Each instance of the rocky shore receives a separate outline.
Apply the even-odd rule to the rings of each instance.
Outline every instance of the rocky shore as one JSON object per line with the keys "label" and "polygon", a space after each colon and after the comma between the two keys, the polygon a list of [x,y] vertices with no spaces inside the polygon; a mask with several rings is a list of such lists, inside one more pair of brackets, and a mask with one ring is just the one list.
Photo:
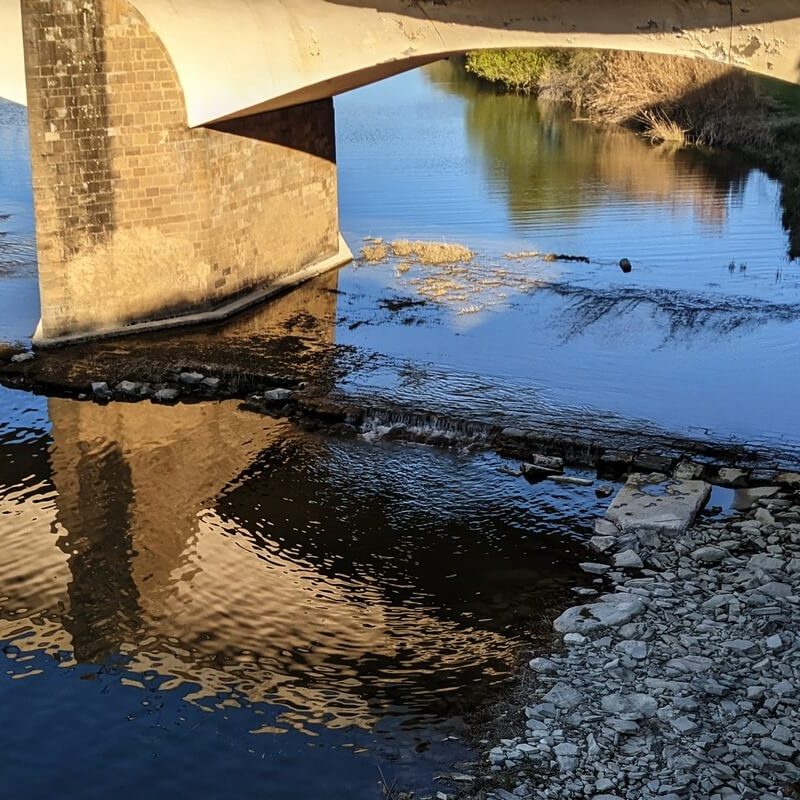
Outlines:
{"label": "rocky shore", "polygon": [[[660,475],[632,475],[604,518],[596,521],[596,533],[589,545],[595,555],[583,565],[597,587],[577,589],[587,603],[568,609],[553,622],[564,649],[529,661],[534,681],[525,700],[525,729],[516,738],[499,741],[488,753],[486,797],[507,800],[522,798],[558,798],[694,800],[799,797],[800,782],[800,474],[784,472],[773,485],[739,489],[735,505],[742,510],[724,516],[696,517],[711,488],[701,480]],[[743,476],[732,470],[727,477],[741,484]]]}

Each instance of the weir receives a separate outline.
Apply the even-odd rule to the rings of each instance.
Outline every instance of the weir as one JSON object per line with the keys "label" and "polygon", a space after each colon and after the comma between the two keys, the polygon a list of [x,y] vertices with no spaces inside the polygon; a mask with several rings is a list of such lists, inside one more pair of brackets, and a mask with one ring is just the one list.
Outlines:
{"label": "weir", "polygon": [[339,234],[333,95],[472,48],[508,47],[589,47],[647,51],[717,60],[795,83],[800,79],[800,12],[791,0],[731,4],[717,0],[496,0],[440,0],[411,3],[393,0],[227,0],[224,7],[187,0],[21,0],[0,0],[0,96],[28,102],[42,314],[35,341],[42,344],[222,318],[279,290],[347,262],[351,254]]}

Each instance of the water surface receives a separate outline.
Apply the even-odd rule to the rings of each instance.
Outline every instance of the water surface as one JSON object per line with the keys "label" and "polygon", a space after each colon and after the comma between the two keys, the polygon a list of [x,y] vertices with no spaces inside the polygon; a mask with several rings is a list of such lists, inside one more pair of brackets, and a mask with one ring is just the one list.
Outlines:
{"label": "water surface", "polygon": [[432,789],[434,775],[472,754],[461,741],[463,716],[493,696],[515,667],[518,650],[547,635],[546,619],[567,599],[569,586],[586,581],[575,566],[592,517],[602,507],[591,489],[528,484],[499,471],[502,461],[490,455],[462,455],[387,443],[372,445],[302,433],[288,424],[239,410],[234,402],[175,407],[118,404],[108,407],[0,390],[2,407],[0,481],[0,702],[7,722],[0,735],[4,779],[20,796],[135,797],[145,781],[151,797],[222,797],[234,779],[242,796],[377,798],[378,770],[409,787]]}
{"label": "water surface", "polygon": [[[496,455],[322,436],[244,411],[234,401],[167,408],[121,404],[105,407],[0,389],[0,708],[0,763],[5,783],[23,797],[137,797],[143,784],[152,798],[243,796],[355,800],[379,797],[377,768],[403,785],[433,792],[433,775],[474,756],[463,740],[465,714],[495,696],[525,648],[540,642],[556,609],[568,603],[593,516],[604,510],[591,489],[524,483]],[[780,220],[780,184],[736,155],[657,148],[626,131],[591,127],[566,111],[485,90],[444,63],[336,99],[342,229],[356,252],[366,236],[461,241],[477,254],[469,265],[425,266],[396,259],[380,264],[357,263],[222,326],[110,342],[79,352],[101,364],[191,360],[262,368],[365,403],[439,412],[446,417],[545,427],[566,419],[577,432],[663,430],[712,440],[745,441],[786,457],[799,454],[794,401],[800,332],[800,285]],[[27,339],[38,317],[32,207],[24,109],[0,102],[0,340]],[[547,262],[532,252],[583,255],[589,263]],[[624,256],[634,264],[627,276],[617,266]],[[78,351],[62,351],[68,370]]]}

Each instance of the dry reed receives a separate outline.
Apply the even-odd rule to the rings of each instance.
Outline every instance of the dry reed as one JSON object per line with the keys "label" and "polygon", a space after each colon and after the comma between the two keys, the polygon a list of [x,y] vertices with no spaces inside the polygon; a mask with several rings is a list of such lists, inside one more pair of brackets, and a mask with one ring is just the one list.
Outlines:
{"label": "dry reed", "polygon": [[396,240],[391,243],[392,254],[396,257],[408,259],[412,258],[421,263],[433,265],[463,263],[471,261],[474,256],[473,251],[462,245],[443,242],[435,242]]}

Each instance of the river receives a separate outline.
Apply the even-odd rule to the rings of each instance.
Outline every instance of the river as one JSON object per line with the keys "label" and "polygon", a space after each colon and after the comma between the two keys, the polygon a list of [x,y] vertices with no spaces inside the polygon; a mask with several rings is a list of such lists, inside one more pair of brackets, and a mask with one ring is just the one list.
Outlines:
{"label": "river", "polygon": [[[509,463],[488,452],[413,446],[374,437],[342,439],[242,410],[235,400],[162,408],[148,404],[97,405],[0,388],[0,708],[0,763],[6,784],[22,797],[126,797],[183,798],[237,796],[376,800],[379,780],[436,793],[435,774],[468,770],[475,753],[465,737],[470,714],[497,696],[525,652],[548,643],[550,618],[587,579],[578,568],[593,518],[606,507],[591,488],[526,483],[508,473]],[[367,237],[445,240],[469,246],[477,255],[466,269],[360,261],[217,329],[164,334],[145,340],[148,356],[202,355],[209,348],[245,365],[260,358],[321,382],[336,396],[455,419],[639,431],[653,428],[715,441],[742,441],[785,456],[798,452],[793,402],[800,320],[800,279],[781,225],[780,184],[736,155],[657,148],[622,130],[594,128],[563,110],[487,91],[443,62],[336,99],[342,230],[356,253]],[[38,316],[32,210],[24,110],[0,102],[0,340],[26,340]],[[92,357],[120,362],[142,351],[142,339],[97,346]],[[589,263],[550,262],[521,252],[583,255]],[[623,256],[634,264],[629,275],[618,269]]]}

